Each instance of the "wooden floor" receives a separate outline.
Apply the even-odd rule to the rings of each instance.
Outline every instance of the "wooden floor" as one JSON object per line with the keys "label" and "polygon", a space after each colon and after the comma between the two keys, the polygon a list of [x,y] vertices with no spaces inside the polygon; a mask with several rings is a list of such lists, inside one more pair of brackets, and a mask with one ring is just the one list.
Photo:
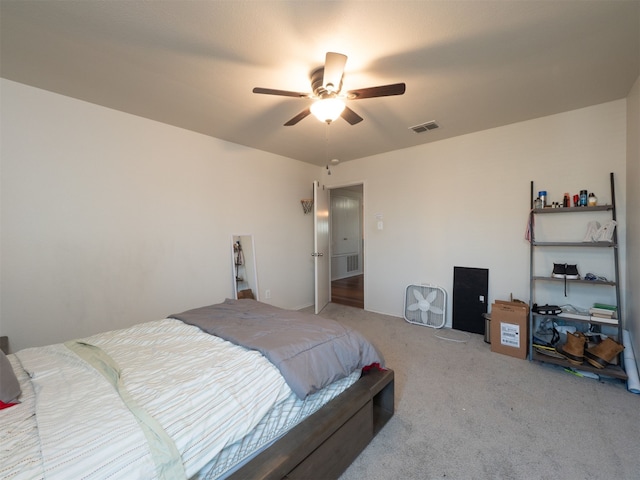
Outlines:
{"label": "wooden floor", "polygon": [[360,308],[364,308],[364,274],[333,281],[331,282],[331,301],[335,303]]}

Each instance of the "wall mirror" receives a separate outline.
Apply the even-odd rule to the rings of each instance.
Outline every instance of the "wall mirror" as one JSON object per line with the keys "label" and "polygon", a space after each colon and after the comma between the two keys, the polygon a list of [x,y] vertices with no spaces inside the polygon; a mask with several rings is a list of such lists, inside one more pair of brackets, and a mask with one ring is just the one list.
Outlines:
{"label": "wall mirror", "polygon": [[234,298],[238,299],[247,298],[259,299],[255,255],[254,243],[252,235],[232,235],[232,243],[231,247],[232,255],[233,277]]}

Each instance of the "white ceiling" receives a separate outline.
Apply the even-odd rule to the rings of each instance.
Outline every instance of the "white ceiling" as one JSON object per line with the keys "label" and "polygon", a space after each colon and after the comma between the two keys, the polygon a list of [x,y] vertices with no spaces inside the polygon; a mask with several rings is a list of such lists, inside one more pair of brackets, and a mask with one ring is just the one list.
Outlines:
{"label": "white ceiling", "polygon": [[[341,162],[626,97],[640,71],[640,1],[579,0],[421,1],[268,1],[116,1],[0,0],[0,71],[2,77],[247,146],[320,165],[335,157]],[[365,119],[353,127],[340,118],[328,127],[310,115],[292,128],[282,124],[308,106],[311,100],[252,94],[253,86],[305,92],[310,90],[309,73],[323,64],[327,50],[348,55],[343,88],[348,90],[405,81],[405,95],[348,101],[348,106]],[[442,128],[419,135],[409,126],[435,120]]]}

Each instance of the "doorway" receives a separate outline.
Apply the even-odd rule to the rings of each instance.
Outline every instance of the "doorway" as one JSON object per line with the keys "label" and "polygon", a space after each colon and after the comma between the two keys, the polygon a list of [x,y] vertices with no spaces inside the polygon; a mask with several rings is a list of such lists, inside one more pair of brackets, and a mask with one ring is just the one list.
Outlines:
{"label": "doorway", "polygon": [[363,199],[363,184],[348,186],[330,189],[329,193],[330,203],[331,273],[331,302],[364,309],[364,270]]}

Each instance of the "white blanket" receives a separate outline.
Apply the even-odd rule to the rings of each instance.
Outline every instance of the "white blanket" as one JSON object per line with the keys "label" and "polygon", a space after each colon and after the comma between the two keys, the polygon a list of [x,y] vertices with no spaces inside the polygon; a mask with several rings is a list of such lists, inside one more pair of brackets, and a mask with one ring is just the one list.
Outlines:
{"label": "white blanket", "polygon": [[[119,366],[121,386],[133,402],[156,420],[161,428],[170,438],[183,460],[184,475],[190,477],[223,448],[241,438],[255,426],[268,410],[292,394],[279,372],[262,355],[206,334],[177,320],[167,319],[85,338],[83,342],[98,347]],[[24,350],[10,357],[23,388],[23,404],[0,411],[0,478],[145,478],[161,478],[148,442],[135,417],[116,389],[96,370],[62,344]]]}

